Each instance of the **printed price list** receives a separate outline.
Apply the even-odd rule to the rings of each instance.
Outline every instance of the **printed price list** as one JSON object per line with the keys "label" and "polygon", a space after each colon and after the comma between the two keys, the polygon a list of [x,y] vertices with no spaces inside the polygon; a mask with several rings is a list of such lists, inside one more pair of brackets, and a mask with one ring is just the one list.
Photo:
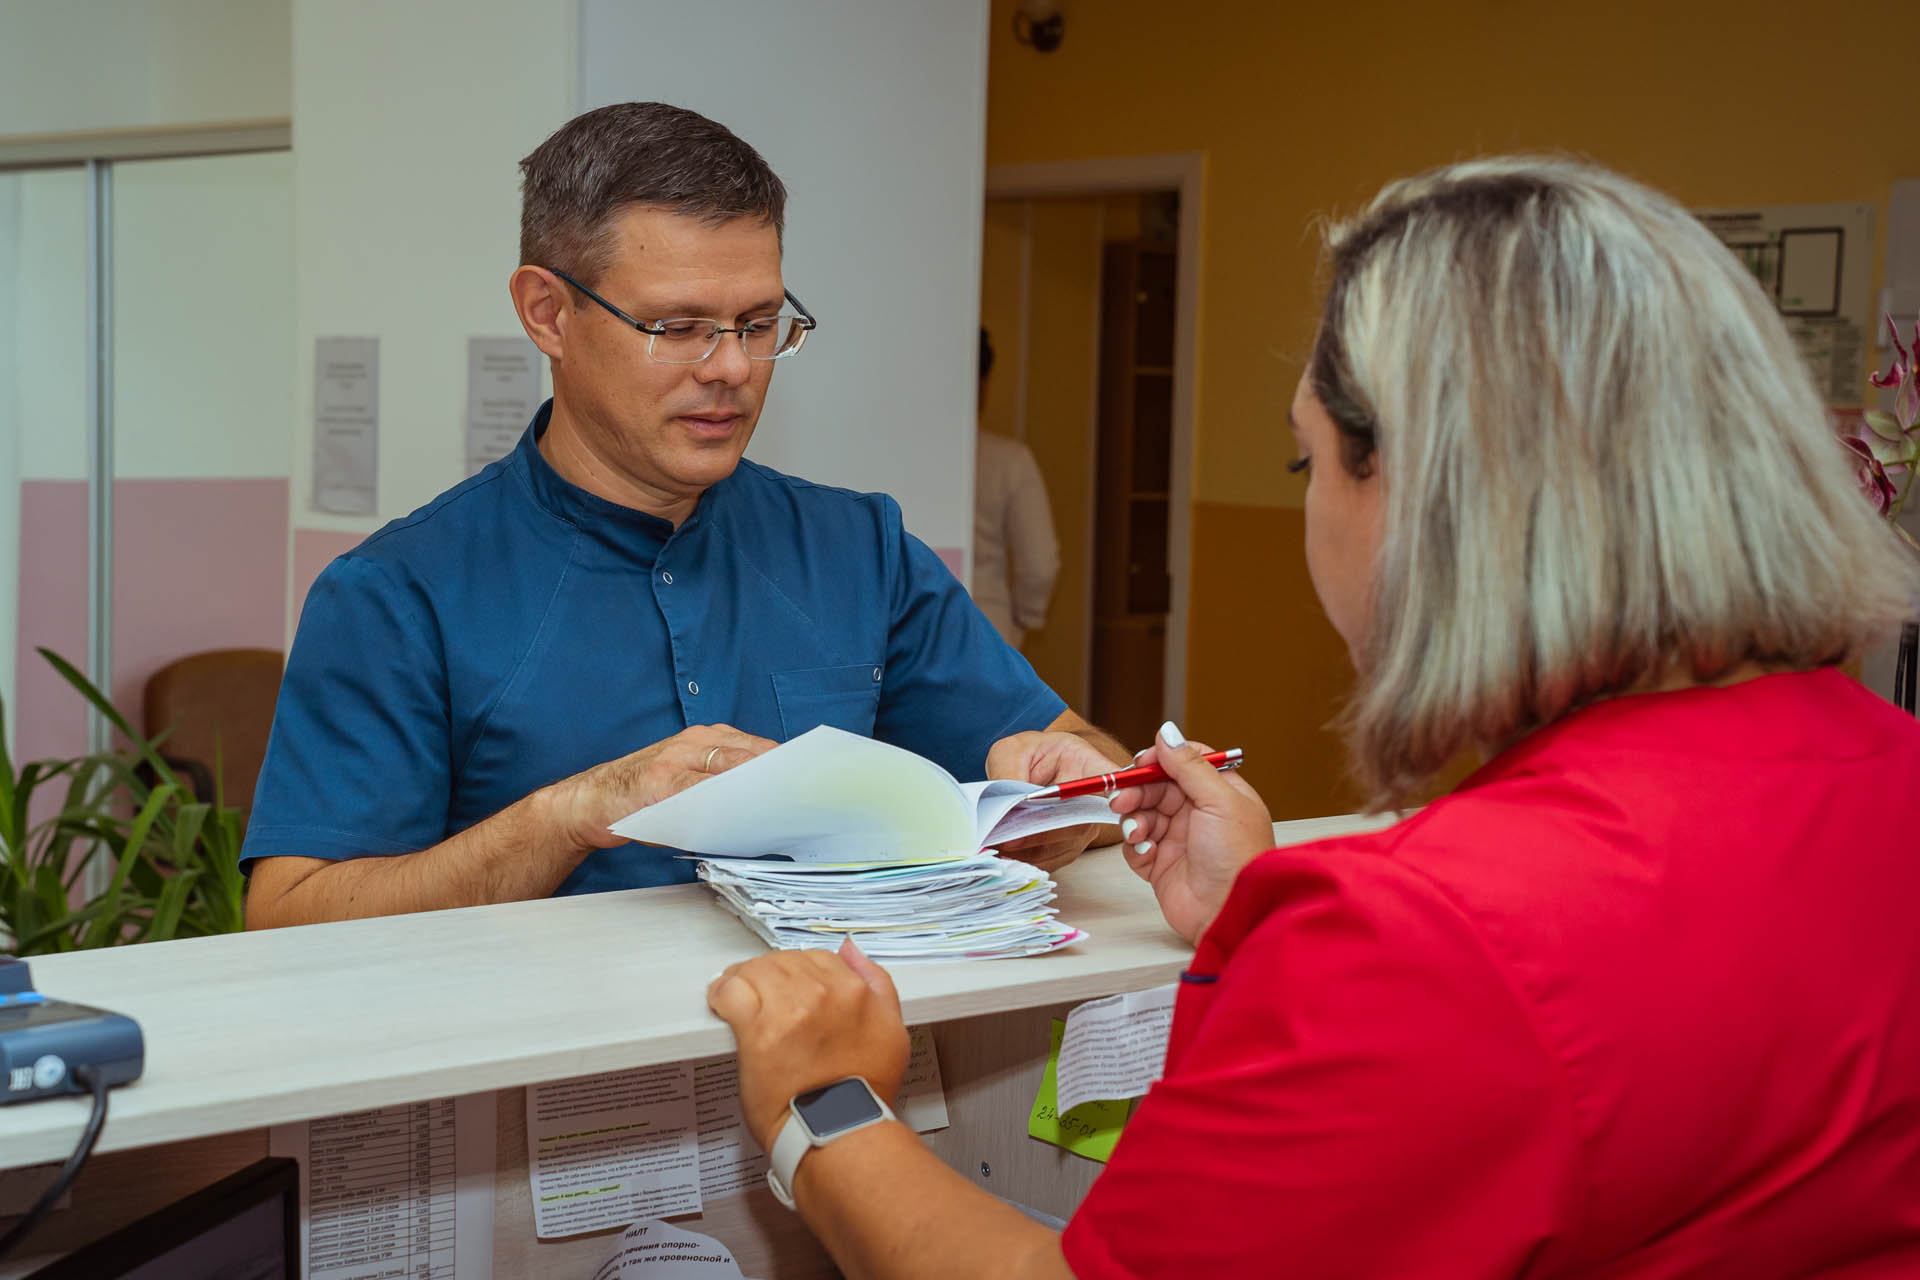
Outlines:
{"label": "printed price list", "polygon": [[359,1280],[363,1277],[392,1277],[396,1280],[454,1280],[455,1234],[455,1103],[452,1098],[352,1113],[312,1122],[310,1130],[308,1270],[312,1280]]}

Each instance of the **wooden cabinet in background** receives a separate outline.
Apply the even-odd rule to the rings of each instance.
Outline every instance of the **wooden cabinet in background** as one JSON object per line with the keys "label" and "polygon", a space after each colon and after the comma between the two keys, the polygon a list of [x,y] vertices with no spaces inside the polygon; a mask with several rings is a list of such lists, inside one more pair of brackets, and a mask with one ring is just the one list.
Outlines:
{"label": "wooden cabinet in background", "polygon": [[1169,606],[1168,533],[1176,258],[1171,245],[1134,239],[1105,245],[1103,267],[1090,716],[1132,748],[1148,745],[1162,719],[1166,624]]}

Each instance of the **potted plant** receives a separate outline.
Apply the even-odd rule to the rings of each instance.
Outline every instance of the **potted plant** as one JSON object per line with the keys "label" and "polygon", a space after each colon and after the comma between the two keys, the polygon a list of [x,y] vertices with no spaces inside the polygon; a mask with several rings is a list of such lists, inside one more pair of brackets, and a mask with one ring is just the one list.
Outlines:
{"label": "potted plant", "polygon": [[[242,827],[238,811],[225,805],[216,760],[214,800],[202,803],[164,760],[155,742],[136,732],[116,707],[72,665],[45,648],[38,651],[126,740],[124,748],[67,759],[25,761],[16,768],[0,737],[0,934],[0,950],[27,955],[237,931],[244,926],[244,880],[238,865]],[[112,867],[105,890],[89,900],[75,900],[88,868],[100,859]],[[35,820],[32,799],[47,788],[63,789],[57,811]]]}

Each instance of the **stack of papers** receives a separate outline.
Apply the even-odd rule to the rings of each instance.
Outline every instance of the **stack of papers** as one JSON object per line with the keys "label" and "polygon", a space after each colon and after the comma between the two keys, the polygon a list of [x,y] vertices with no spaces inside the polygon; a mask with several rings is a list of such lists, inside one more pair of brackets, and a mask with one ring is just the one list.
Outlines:
{"label": "stack of papers", "polygon": [[1114,821],[1102,797],[1030,800],[1036,784],[1010,780],[961,783],[937,765],[898,747],[822,726],[616,822],[611,831],[635,841],[701,856],[699,874],[758,936],[777,949],[833,948],[849,933],[867,954],[887,960],[1027,956],[1052,950],[1088,936],[1055,919],[1053,880],[1030,865],[996,856],[988,848],[1046,831]]}
{"label": "stack of papers", "polygon": [[1057,920],[1052,878],[1030,865],[984,853],[970,856],[887,863],[774,862],[732,858],[700,859],[697,870],[726,906],[769,946],[784,949],[834,949],[849,935],[867,955],[879,960],[1006,958],[1040,954],[1085,938],[1087,934]]}

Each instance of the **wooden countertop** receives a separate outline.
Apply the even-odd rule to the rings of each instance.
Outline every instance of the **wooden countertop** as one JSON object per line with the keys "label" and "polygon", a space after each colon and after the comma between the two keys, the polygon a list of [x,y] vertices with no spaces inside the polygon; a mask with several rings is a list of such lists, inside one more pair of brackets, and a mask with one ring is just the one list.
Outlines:
{"label": "wooden countertop", "polygon": [[[523,902],[32,958],[35,986],[51,996],[127,1013],[144,1029],[147,1059],[142,1080],[116,1091],[97,1151],[119,1150],[444,1096],[502,1088],[730,1052],[732,1033],[705,1008],[706,983],[725,965],[762,952],[761,944],[698,884]],[[1114,851],[1098,849],[1057,874],[1061,918],[1091,933],[1089,941],[1033,959],[905,964],[892,968],[909,1023],[924,1023],[1114,994],[1170,982],[1184,965],[1191,949],[1165,926],[1150,893]],[[0,1169],[63,1158],[70,1152],[90,1103],[74,1097],[0,1107]],[[1350,817],[1275,824],[1278,843],[1292,843],[1380,824]]]}

